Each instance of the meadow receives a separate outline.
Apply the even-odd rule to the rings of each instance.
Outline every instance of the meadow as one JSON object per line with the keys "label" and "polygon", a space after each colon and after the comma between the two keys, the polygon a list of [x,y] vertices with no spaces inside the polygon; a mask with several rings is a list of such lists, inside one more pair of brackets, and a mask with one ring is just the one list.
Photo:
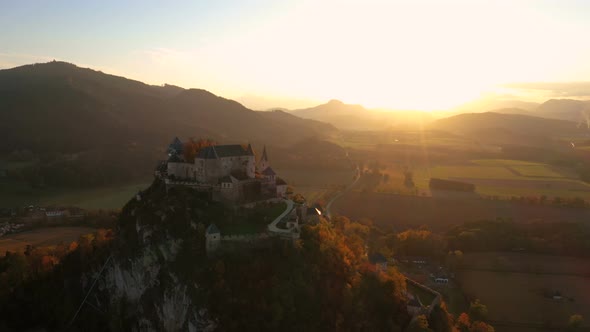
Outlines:
{"label": "meadow", "polygon": [[[479,298],[488,308],[490,321],[498,322],[497,326],[502,326],[502,330],[517,330],[525,326],[530,330],[565,327],[571,314],[580,314],[586,317],[590,317],[590,279],[588,268],[590,261],[581,259],[555,256],[535,255],[520,253],[479,253],[464,255],[465,266],[457,275],[463,290],[469,299]],[[562,299],[553,299],[552,296],[556,291],[561,295]]]}
{"label": "meadow", "polygon": [[24,251],[27,245],[30,245],[39,247],[56,245],[60,243],[70,243],[77,240],[81,235],[94,233],[97,229],[85,227],[46,227],[4,236],[0,238],[0,255],[4,255],[8,251],[13,251],[15,252]]}

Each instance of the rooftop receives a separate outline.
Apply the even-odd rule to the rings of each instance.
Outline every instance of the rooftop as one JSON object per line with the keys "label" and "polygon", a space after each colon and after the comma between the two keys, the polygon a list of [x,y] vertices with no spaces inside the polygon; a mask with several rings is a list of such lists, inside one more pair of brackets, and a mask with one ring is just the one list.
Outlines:
{"label": "rooftop", "polygon": [[262,173],[264,175],[266,175],[271,176],[276,175],[276,174],[272,168],[271,167],[267,167]]}
{"label": "rooftop", "polygon": [[238,180],[239,181],[248,180],[249,178],[245,171],[234,171],[232,173],[231,171],[231,176]]}
{"label": "rooftop", "polygon": [[253,152],[250,146],[244,146],[237,144],[232,145],[216,145],[205,147],[199,151],[196,158],[207,159],[212,159],[228,157],[253,156]]}
{"label": "rooftop", "polygon": [[218,228],[215,224],[211,224],[207,227],[206,232],[206,234],[220,234],[220,230]]}

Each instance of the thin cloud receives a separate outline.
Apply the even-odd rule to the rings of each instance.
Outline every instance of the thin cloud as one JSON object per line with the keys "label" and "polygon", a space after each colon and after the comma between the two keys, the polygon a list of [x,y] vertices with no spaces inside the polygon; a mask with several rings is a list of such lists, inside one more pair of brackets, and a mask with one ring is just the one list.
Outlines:
{"label": "thin cloud", "polygon": [[503,87],[519,90],[524,90],[546,94],[546,96],[567,98],[568,97],[590,97],[590,82],[526,82],[522,83],[512,83],[503,85]]}

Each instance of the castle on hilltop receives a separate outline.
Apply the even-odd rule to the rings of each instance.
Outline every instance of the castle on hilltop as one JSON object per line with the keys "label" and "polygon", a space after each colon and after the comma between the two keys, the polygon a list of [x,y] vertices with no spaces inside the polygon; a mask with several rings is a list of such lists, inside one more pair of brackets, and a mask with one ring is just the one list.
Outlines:
{"label": "castle on hilltop", "polygon": [[270,166],[266,148],[264,146],[261,158],[257,161],[251,145],[216,145],[211,142],[205,146],[192,150],[193,154],[186,152],[187,146],[176,137],[168,147],[168,160],[161,162],[156,171],[156,176],[165,179],[167,188],[175,186],[186,186],[211,193],[214,200],[232,203],[245,203],[276,198],[285,198],[287,191],[287,185],[285,181],[278,177],[275,172]]}

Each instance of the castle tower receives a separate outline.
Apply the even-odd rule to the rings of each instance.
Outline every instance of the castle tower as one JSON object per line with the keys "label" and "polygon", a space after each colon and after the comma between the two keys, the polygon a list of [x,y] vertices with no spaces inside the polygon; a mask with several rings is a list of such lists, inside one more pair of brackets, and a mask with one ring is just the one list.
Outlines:
{"label": "castle tower", "polygon": [[221,242],[221,236],[220,231],[215,224],[210,224],[207,228],[205,233],[206,241],[206,250],[208,255],[214,252],[218,249],[219,249]]}
{"label": "castle tower", "polygon": [[258,169],[259,172],[263,172],[264,171],[269,167],[269,163],[266,150],[266,146],[264,146],[262,156],[259,162]]}
{"label": "castle tower", "polygon": [[251,144],[248,144],[247,149],[247,156],[248,154],[247,160],[246,171],[249,178],[254,178],[255,176],[256,166],[255,155],[253,150]]}

